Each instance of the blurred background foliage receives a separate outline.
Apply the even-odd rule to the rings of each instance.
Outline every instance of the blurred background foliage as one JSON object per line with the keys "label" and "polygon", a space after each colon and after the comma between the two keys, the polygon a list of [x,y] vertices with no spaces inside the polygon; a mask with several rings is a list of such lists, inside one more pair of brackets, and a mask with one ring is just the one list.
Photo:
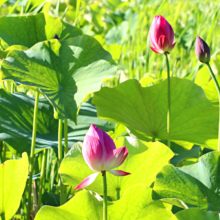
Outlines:
{"label": "blurred background foliage", "polygon": [[154,79],[162,79],[166,77],[165,57],[156,54],[149,49],[150,45],[148,35],[151,23],[155,15],[161,15],[165,17],[174,29],[176,45],[170,56],[171,75],[183,78],[187,78],[195,81],[198,71],[202,71],[202,65],[198,63],[194,53],[195,41],[197,35],[204,39],[210,47],[212,56],[212,60],[211,64],[217,74],[220,69],[220,26],[219,1],[195,0],[191,1],[187,0],[156,0],[152,1],[142,0],[54,0],[8,0],[10,1],[0,0],[0,16],[10,16],[34,14],[42,12],[46,12],[54,16],[59,16],[62,20],[78,27],[82,29],[84,33],[94,37],[100,42],[105,49],[111,53],[118,66],[118,75],[121,82],[128,79],[133,78],[140,80],[143,77],[150,77]]}

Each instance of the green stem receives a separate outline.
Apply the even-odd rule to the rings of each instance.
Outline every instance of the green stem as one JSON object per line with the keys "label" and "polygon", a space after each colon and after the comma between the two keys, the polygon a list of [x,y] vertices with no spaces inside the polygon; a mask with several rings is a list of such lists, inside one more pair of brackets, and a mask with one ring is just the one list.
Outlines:
{"label": "green stem", "polygon": [[11,93],[14,93],[14,84],[15,83],[11,82]]}
{"label": "green stem", "polygon": [[3,151],[3,142],[4,141],[0,140],[0,164],[3,163],[2,153]]}
{"label": "green stem", "polygon": [[152,137],[152,142],[155,142],[155,136]]}
{"label": "green stem", "polygon": [[167,138],[168,142],[167,141],[169,149],[170,147],[170,101],[171,103],[170,98],[170,70],[169,65],[168,54],[165,53],[167,68],[167,81],[168,91],[167,89],[168,93],[167,92],[168,96],[168,101],[167,116],[167,136],[168,134]]}
{"label": "green stem", "polygon": [[5,142],[3,145],[3,148],[4,146],[3,150],[2,163],[6,161],[6,154],[7,146]]}
{"label": "green stem", "polygon": [[107,188],[106,175],[106,171],[102,171],[103,183],[103,220],[107,220]]}
{"label": "green stem", "polygon": [[207,66],[214,82],[215,84],[215,86],[217,90],[219,101],[219,120],[218,135],[218,145],[217,149],[219,152],[220,148],[220,88],[217,80],[215,76],[209,63],[206,63]]}
{"label": "green stem", "polygon": [[[4,174],[5,170],[3,167],[2,171],[1,182],[3,183],[1,189],[1,196],[2,194],[1,202],[2,200],[1,209],[4,210],[5,209],[4,202],[5,198],[4,197],[4,190],[5,190],[4,186],[5,182],[4,179]],[[3,220],[4,218],[5,220],[5,213],[3,213],[1,215]]]}
{"label": "green stem", "polygon": [[26,198],[27,184],[26,186],[23,193],[22,200],[21,208],[22,212],[21,210],[21,215],[22,219],[26,220],[27,218],[27,209]]}
{"label": "green stem", "polygon": [[6,91],[10,93],[10,83],[7,79],[6,82]]}
{"label": "green stem", "polygon": [[4,220],[5,220],[5,216],[4,212],[1,216],[1,219]]}
{"label": "green stem", "polygon": [[[63,120],[61,119],[59,119],[58,137],[58,155],[59,165],[60,167],[63,157],[62,144],[62,140],[63,124]],[[60,205],[64,204],[66,202],[65,195],[65,186],[63,185],[61,177],[59,177],[60,185]]]}
{"label": "green stem", "polygon": [[46,159],[47,155],[47,150],[45,149],[44,148],[43,155],[41,170],[40,183],[39,189],[38,200],[38,210],[39,210],[41,206],[42,194],[43,185],[45,176]]}
{"label": "green stem", "polygon": [[[64,137],[65,141],[64,150],[64,154],[65,156],[68,152],[68,120],[66,119],[64,119]],[[67,186],[64,185],[63,188],[64,188],[65,202],[67,201],[68,195],[67,190]]]}
{"label": "green stem", "polygon": [[62,119],[59,119],[59,123],[58,134],[58,154],[59,166],[61,164],[62,158],[62,131],[63,123]]}
{"label": "green stem", "polygon": [[39,97],[39,92],[36,92],[35,104],[34,109],[33,123],[32,138],[31,150],[30,157],[30,172],[29,177],[28,194],[28,202],[27,215],[27,219],[30,219],[31,204],[31,200],[32,184],[33,169],[34,165],[34,160],[35,144],[36,140],[37,122],[38,107]]}
{"label": "green stem", "polygon": [[120,188],[116,188],[117,196],[117,200],[121,199],[120,198]]}
{"label": "green stem", "polygon": [[68,152],[68,123],[67,119],[64,119],[64,131],[65,145],[65,156]]}

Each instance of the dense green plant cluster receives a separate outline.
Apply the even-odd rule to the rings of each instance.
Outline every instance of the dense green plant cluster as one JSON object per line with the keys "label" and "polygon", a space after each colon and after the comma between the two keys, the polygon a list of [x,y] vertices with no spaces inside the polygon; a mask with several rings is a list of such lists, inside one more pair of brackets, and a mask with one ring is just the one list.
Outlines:
{"label": "dense green plant cluster", "polygon": [[[108,133],[118,148],[126,146],[128,151],[128,158],[116,169],[128,171],[131,175],[120,177],[107,173],[107,200],[108,215],[106,220],[133,220],[137,219],[150,220],[219,220],[220,204],[220,167],[218,146],[219,112],[219,96],[214,83],[205,64],[199,63],[195,55],[195,43],[197,34],[204,39],[210,47],[211,55],[210,66],[219,82],[220,60],[220,18],[218,1],[162,1],[132,0],[128,1],[118,0],[88,0],[46,1],[42,0],[12,1],[0,1],[0,56],[1,60],[0,83],[0,219],[73,220],[103,220],[103,188],[102,175],[98,176],[92,184],[82,190],[74,190],[84,179],[93,173],[84,159],[82,153],[82,143],[91,123]],[[149,30],[154,16],[162,14],[174,29],[176,44],[169,57],[170,79],[167,79],[166,57],[150,50]],[[167,104],[170,97],[170,119],[167,121]],[[167,130],[167,123],[170,124],[170,131]]]}

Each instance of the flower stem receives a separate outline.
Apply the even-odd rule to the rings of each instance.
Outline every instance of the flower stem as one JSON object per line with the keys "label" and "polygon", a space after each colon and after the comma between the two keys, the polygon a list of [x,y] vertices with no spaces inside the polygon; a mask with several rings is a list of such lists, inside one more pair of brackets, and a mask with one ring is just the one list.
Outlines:
{"label": "flower stem", "polygon": [[116,188],[117,196],[117,200],[121,199],[120,198],[120,188]]}
{"label": "flower stem", "polygon": [[153,135],[152,140],[151,142],[155,142],[155,135],[154,137]]}
{"label": "flower stem", "polygon": [[3,154],[2,159],[4,163],[6,160],[6,155],[7,145],[8,144],[4,143]]}
{"label": "flower stem", "polygon": [[103,183],[103,220],[107,220],[107,188],[106,175],[106,171],[102,171]]}
{"label": "flower stem", "polygon": [[4,220],[5,220],[5,216],[4,212],[1,216],[1,219]]}
{"label": "flower stem", "polygon": [[67,119],[64,119],[64,131],[65,145],[65,153],[64,151],[65,155],[64,153],[65,156],[68,152],[68,123]]}
{"label": "flower stem", "polygon": [[[62,140],[63,128],[63,120],[61,119],[59,119],[58,137],[58,157],[59,165],[60,167],[63,157]],[[61,175],[59,179],[60,183],[60,205],[63,205],[66,201],[65,191],[65,187],[62,182]]]}
{"label": "flower stem", "polygon": [[[64,157],[68,152],[68,120],[66,119],[64,119],[64,137],[65,141],[64,152]],[[68,197],[67,188],[67,187],[68,186],[63,185],[63,189],[65,197],[65,203]]]}
{"label": "flower stem", "polygon": [[59,165],[61,164],[62,158],[62,134],[63,120],[61,119],[59,119],[58,132],[58,155]]}
{"label": "flower stem", "polygon": [[38,210],[39,210],[41,206],[42,194],[43,184],[45,176],[46,159],[47,155],[47,150],[45,149],[44,148],[43,155],[41,170],[40,183],[39,189],[38,200]]}
{"label": "flower stem", "polygon": [[37,122],[38,107],[39,97],[39,93],[37,90],[35,100],[34,112],[33,121],[32,140],[31,146],[30,161],[30,172],[29,177],[28,194],[28,202],[27,215],[27,219],[30,219],[31,204],[31,200],[32,184],[32,180],[34,164],[34,160],[35,144],[36,140]]}
{"label": "flower stem", "polygon": [[217,90],[219,101],[219,119],[218,134],[218,145],[217,149],[219,152],[220,148],[220,88],[217,80],[215,76],[209,63],[210,62],[206,63],[207,66],[214,82],[215,84],[215,86]]}
{"label": "flower stem", "polygon": [[168,101],[167,116],[167,136],[168,134],[167,139],[168,146],[170,149],[170,101],[171,103],[170,98],[170,70],[169,65],[168,54],[165,53],[166,60],[167,70],[167,81],[168,91],[167,89],[168,93],[167,92],[168,96]]}
{"label": "flower stem", "polygon": [[3,146],[3,141],[0,140],[0,164],[3,163],[2,156],[3,148],[4,144]]}

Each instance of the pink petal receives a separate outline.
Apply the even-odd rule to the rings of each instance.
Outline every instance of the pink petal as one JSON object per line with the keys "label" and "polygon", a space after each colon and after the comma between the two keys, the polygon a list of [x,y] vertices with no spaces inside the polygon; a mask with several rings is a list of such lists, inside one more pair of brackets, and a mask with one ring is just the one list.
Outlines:
{"label": "pink petal", "polygon": [[120,170],[109,170],[111,171],[107,171],[116,176],[125,176],[131,174],[131,173]]}
{"label": "pink petal", "polygon": [[169,26],[170,38],[168,39],[170,39],[169,41],[172,45],[173,43],[175,39],[175,37],[174,32],[172,27],[168,22]]}
{"label": "pink petal", "polygon": [[154,51],[154,52],[159,54],[164,53],[162,50],[156,48],[150,47],[151,50]]}
{"label": "pink petal", "polygon": [[110,151],[111,152],[116,149],[116,147],[114,142],[112,138],[105,132],[103,134],[104,143],[106,152],[107,155]]}
{"label": "pink petal", "polygon": [[92,136],[86,135],[86,136],[83,143],[82,150],[82,154],[84,158],[85,161],[90,168],[90,169],[94,171],[99,172],[102,170],[102,161],[104,160],[103,155],[103,148],[102,144],[98,138]]}
{"label": "pink petal", "polygon": [[169,51],[173,49],[176,44],[176,42],[172,44],[168,49]]}
{"label": "pink petal", "polygon": [[119,166],[123,163],[126,158],[128,154],[127,148],[125,147],[120,147],[122,148],[118,148],[108,153],[108,155],[106,156],[104,165],[103,170],[110,170],[115,168]]}
{"label": "pink petal", "polygon": [[198,60],[203,63],[206,63],[210,61],[210,49],[206,42],[203,39],[198,36],[197,36],[196,40],[195,49],[195,53]]}
{"label": "pink petal", "polygon": [[175,38],[173,30],[171,26],[167,21],[165,18],[160,15],[159,16],[155,16],[151,25],[150,32],[150,41],[153,47],[151,48],[154,52],[158,53],[162,53],[167,52],[168,48],[171,48],[171,46],[173,43]]}
{"label": "pink petal", "polygon": [[159,38],[158,45],[158,47],[162,49],[163,51],[165,49],[166,45],[166,37],[163,35],[162,34]]}
{"label": "pink petal", "polygon": [[107,154],[106,155],[111,151],[115,149],[116,149],[116,147],[113,140],[112,139],[107,133],[98,128],[93,124],[92,123],[86,135],[92,136],[93,137],[97,137],[95,138],[99,139],[102,144],[103,150],[103,154]]}
{"label": "pink petal", "polygon": [[155,34],[156,33],[154,29],[156,27],[153,26],[153,22],[150,29],[150,40],[151,44],[153,47],[157,47],[157,40]]}
{"label": "pink petal", "polygon": [[96,178],[97,177],[99,173],[94,173],[84,179],[75,189],[76,190],[87,187],[88,186],[93,183]]}

